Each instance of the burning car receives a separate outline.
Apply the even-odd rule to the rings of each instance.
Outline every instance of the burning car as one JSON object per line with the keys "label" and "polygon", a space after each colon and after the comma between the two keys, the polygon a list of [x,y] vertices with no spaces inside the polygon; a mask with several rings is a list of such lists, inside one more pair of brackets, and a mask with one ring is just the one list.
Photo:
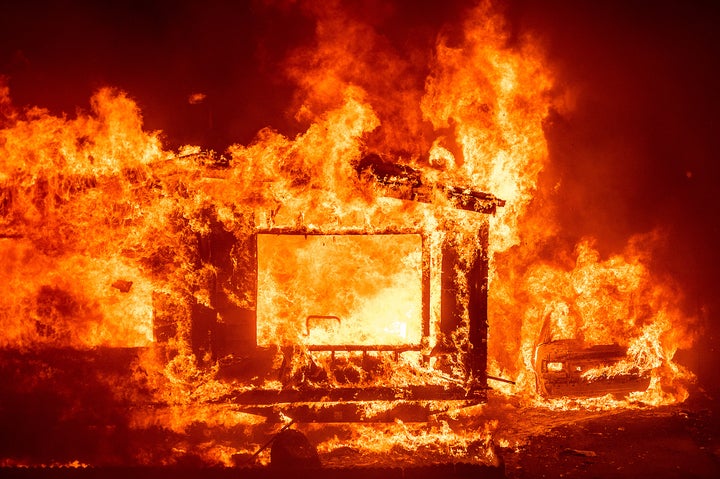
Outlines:
{"label": "burning car", "polygon": [[601,396],[610,394],[622,397],[630,392],[646,390],[650,383],[649,374],[640,372],[637,368],[616,372],[612,372],[612,366],[627,360],[627,349],[616,344],[604,345],[586,345],[582,341],[571,339],[544,342],[536,348],[534,366],[538,393],[545,397],[560,397],[564,396],[579,397]]}

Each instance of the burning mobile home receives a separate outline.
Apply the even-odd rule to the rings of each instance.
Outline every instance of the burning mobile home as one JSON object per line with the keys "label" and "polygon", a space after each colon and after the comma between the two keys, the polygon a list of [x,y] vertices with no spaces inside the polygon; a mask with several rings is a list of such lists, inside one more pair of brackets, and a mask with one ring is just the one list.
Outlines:
{"label": "burning mobile home", "polygon": [[[213,274],[207,287],[207,304],[191,304],[191,344],[196,357],[220,361],[221,374],[249,381],[254,378],[266,385],[232,396],[233,402],[268,405],[349,401],[387,400],[426,401],[448,399],[482,402],[486,396],[488,231],[487,216],[505,203],[489,194],[451,186],[428,184],[417,170],[385,162],[373,153],[357,162],[358,188],[373,188],[371,200],[383,202],[382,213],[371,219],[364,215],[347,218],[315,216],[318,211],[292,210],[280,202],[271,212],[253,210],[248,213],[244,230],[228,231],[214,217],[207,232],[198,238],[198,268],[211,267]],[[156,295],[156,337],[166,341],[163,331],[173,330],[174,308],[166,297]],[[334,420],[363,419],[362,414],[344,417],[338,408],[329,417]],[[236,298],[248,298],[241,306]]]}
{"label": "burning mobile home", "polygon": [[[280,136],[271,148],[285,162],[253,164],[246,151],[235,151],[235,163],[219,162],[214,155],[198,152],[163,160],[152,136],[140,135],[141,142],[112,143],[118,132],[103,127],[111,118],[101,119],[97,134],[77,139],[70,127],[69,153],[54,157],[86,167],[75,174],[49,168],[41,162],[3,178],[3,246],[8,267],[4,273],[17,292],[5,309],[5,381],[22,383],[50,368],[53,383],[63,377],[62,391],[78,387],[71,370],[84,370],[83,380],[93,380],[113,407],[132,411],[124,428],[151,430],[161,424],[179,433],[189,426],[179,418],[165,422],[176,407],[199,407],[208,413],[225,404],[238,416],[229,423],[252,427],[257,419],[290,417],[307,421],[418,421],[447,408],[447,400],[476,405],[486,399],[488,259],[488,217],[505,203],[492,195],[446,181],[440,176],[388,161],[375,154],[355,155],[354,133],[344,130],[355,122],[358,133],[375,123],[372,115],[362,111],[350,92],[346,106],[337,112],[351,121],[330,117],[322,129],[340,129],[328,149],[301,151],[314,141],[313,130],[292,145]],[[133,106],[125,97],[105,90],[95,103],[100,115],[113,115]],[[54,139],[43,145],[19,143],[18,157],[33,162],[38,151],[58,148]],[[317,162],[317,170],[302,163],[318,155],[337,157],[337,164]],[[108,140],[116,149],[113,155],[97,152]],[[184,420],[195,423],[199,418],[190,414]],[[119,156],[130,163],[114,163]]]}

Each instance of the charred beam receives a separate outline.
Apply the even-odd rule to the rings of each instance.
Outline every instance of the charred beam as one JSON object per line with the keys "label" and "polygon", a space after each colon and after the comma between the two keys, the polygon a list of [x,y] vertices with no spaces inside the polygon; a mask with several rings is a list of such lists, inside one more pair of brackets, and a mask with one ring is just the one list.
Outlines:
{"label": "charred beam", "polygon": [[478,399],[477,394],[469,395],[467,389],[457,386],[422,385],[424,386],[392,387],[345,387],[323,388],[310,388],[277,390],[273,389],[254,389],[235,393],[220,399],[220,402],[233,402],[239,404],[257,405],[266,404],[299,403],[356,401],[395,401],[399,400],[412,401],[457,400]]}
{"label": "charred beam", "polygon": [[487,214],[494,214],[498,206],[503,207],[506,202],[491,194],[472,189],[449,185],[424,183],[421,172],[408,166],[385,162],[378,154],[369,154],[361,159],[356,166],[356,170],[361,177],[368,177],[384,188],[382,195],[412,201],[427,203],[433,203],[434,194],[440,194],[450,201],[451,206],[458,209]]}

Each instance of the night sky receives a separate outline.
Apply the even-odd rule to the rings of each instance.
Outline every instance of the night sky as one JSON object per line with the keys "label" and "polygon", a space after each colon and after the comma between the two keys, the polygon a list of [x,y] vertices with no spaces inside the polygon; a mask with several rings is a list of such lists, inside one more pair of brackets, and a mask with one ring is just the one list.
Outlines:
{"label": "night sky", "polygon": [[[720,176],[720,92],[720,16],[708,2],[630,1],[514,1],[504,4],[513,34],[518,38],[529,31],[541,39],[557,78],[557,86],[575,106],[572,111],[553,111],[546,126],[551,158],[541,182],[558,185],[559,219],[564,235],[571,239],[594,236],[603,255],[619,251],[631,235],[659,229],[667,235],[667,245],[658,252],[654,267],[675,277],[684,289],[689,314],[701,316],[706,328],[698,345],[707,366],[695,368],[710,378],[719,356],[717,344],[720,328],[717,269],[720,264],[720,204],[716,186]],[[295,50],[312,45],[315,22],[302,3],[289,0],[237,2],[143,1],[105,2],[42,2],[23,0],[0,3],[0,74],[7,76],[12,98],[17,107],[36,105],[72,115],[78,107],[87,110],[89,97],[99,86],[115,86],[127,92],[139,104],[148,130],[161,130],[169,148],[189,143],[220,151],[232,143],[249,143],[258,130],[268,125],[290,136],[303,129],[292,117],[294,84],[282,67]],[[437,33],[462,17],[462,10],[474,2],[451,0],[440,2],[371,2],[344,2],[377,30],[399,54],[426,51],[429,59]],[[190,105],[188,95],[200,92],[208,96],[205,102]]]}

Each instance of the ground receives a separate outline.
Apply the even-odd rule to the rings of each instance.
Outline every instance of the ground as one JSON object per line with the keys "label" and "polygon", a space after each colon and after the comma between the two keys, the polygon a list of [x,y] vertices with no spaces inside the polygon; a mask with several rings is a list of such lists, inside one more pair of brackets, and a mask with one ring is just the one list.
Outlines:
{"label": "ground", "polygon": [[500,423],[496,437],[517,441],[517,445],[498,449],[505,464],[505,476],[510,479],[535,478],[638,478],[642,477],[663,478],[720,478],[720,416],[717,404],[706,392],[698,390],[683,404],[670,406],[602,412],[582,411],[551,411],[523,408],[506,399],[490,396],[489,408],[505,421]]}
{"label": "ground", "polygon": [[[574,406],[574,410],[555,410],[490,390],[486,404],[444,413],[419,423],[384,423],[374,426],[381,432],[409,429],[427,442],[404,441],[390,452],[367,456],[360,446],[371,445],[376,439],[364,436],[364,425],[349,423],[295,423],[292,427],[304,433],[315,446],[336,436],[360,439],[321,457],[324,467],[296,477],[331,478],[421,478],[444,479],[505,477],[509,479],[548,478],[720,478],[720,400],[720,393],[695,386],[685,403],[655,408],[641,405],[610,410]],[[223,422],[192,423],[180,432],[157,426],[152,421],[145,429],[129,421],[128,408],[136,408],[137,394],[118,398],[112,387],[126,375],[128,361],[135,357],[135,352],[115,351],[78,356],[76,351],[58,351],[44,358],[5,351],[0,357],[0,454],[0,477],[84,478],[93,477],[111,478],[219,478],[286,477],[251,461],[237,461],[237,467],[221,468],[201,457],[207,443],[226,445],[230,450],[267,443],[283,425],[270,420],[251,430],[243,424],[227,428]],[[435,433],[446,427],[469,432],[472,441],[462,450],[441,444]],[[486,458],[487,444],[493,444],[500,467],[481,468],[472,463],[472,456]],[[90,468],[11,467],[15,465],[74,464],[94,465]],[[171,411],[167,406],[146,404],[150,414],[165,418]],[[492,441],[484,435],[492,430]],[[227,410],[218,404],[219,414]]]}

